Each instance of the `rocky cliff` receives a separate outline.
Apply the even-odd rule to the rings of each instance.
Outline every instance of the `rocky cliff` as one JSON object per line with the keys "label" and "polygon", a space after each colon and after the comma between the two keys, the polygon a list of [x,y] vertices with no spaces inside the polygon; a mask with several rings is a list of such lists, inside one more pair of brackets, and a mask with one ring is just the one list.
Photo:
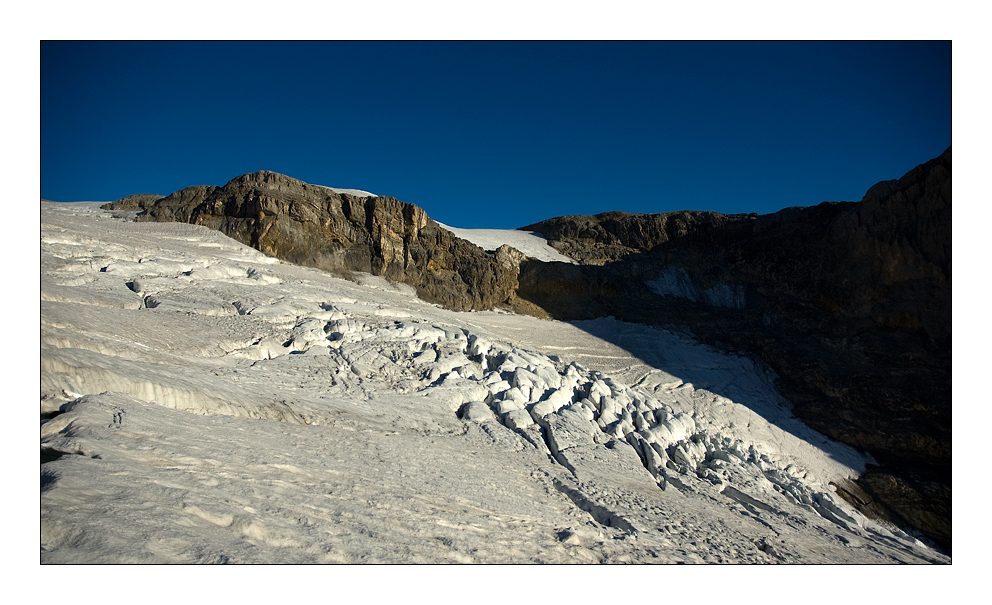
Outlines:
{"label": "rocky cliff", "polygon": [[123,211],[140,211],[145,210],[164,197],[156,194],[132,194],[101,206],[101,209]]}
{"label": "rocky cliff", "polygon": [[494,252],[485,251],[439,227],[421,208],[389,197],[359,197],[306,183],[275,172],[264,171],[239,176],[223,186],[191,186],[148,204],[137,221],[171,221],[205,225],[265,253],[287,261],[345,275],[353,271],[370,273],[413,286],[424,300],[457,310],[490,309],[501,303],[513,304],[518,266],[523,257],[515,250],[505,246]]}
{"label": "rocky cliff", "polygon": [[647,324],[685,326],[707,342],[751,354],[768,364],[779,375],[779,388],[795,405],[795,413],[809,425],[838,440],[871,453],[879,463],[857,485],[839,486],[849,499],[871,513],[913,525],[944,546],[950,546],[951,425],[950,286],[951,149],[896,181],[881,182],[870,189],[860,203],[825,203],[811,208],[792,208],[764,216],[690,212],[643,215],[616,213],[556,218],[522,228],[544,234],[555,248],[585,263],[582,267],[526,261],[520,271],[518,295],[560,319],[582,319],[609,315]]}

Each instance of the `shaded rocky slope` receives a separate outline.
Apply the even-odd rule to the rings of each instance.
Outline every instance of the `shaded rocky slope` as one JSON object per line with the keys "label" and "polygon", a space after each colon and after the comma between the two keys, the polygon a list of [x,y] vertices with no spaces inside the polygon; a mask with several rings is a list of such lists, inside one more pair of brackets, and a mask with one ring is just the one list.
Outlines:
{"label": "shaded rocky slope", "polygon": [[951,149],[941,156],[916,168],[897,181],[881,182],[870,189],[860,203],[825,203],[811,208],[790,208],[767,216],[689,212],[643,215],[616,213],[556,218],[522,228],[544,234],[555,248],[587,264],[581,267],[525,261],[520,273],[518,295],[560,319],[584,319],[610,315],[647,324],[687,326],[698,338],[755,355],[777,371],[781,391],[796,404],[796,414],[814,428],[838,440],[871,453],[881,465],[865,475],[858,486],[847,486],[848,496],[866,510],[920,528],[938,543],[950,546],[951,423],[950,280]]}
{"label": "shaded rocky slope", "polygon": [[346,275],[353,271],[370,273],[413,286],[422,299],[456,310],[490,309],[513,298],[518,264],[523,256],[508,246],[489,253],[439,227],[421,208],[389,197],[356,197],[266,170],[240,176],[222,186],[190,186],[152,203],[137,217],[137,221],[182,222],[203,225],[220,231],[238,241],[285,261]]}

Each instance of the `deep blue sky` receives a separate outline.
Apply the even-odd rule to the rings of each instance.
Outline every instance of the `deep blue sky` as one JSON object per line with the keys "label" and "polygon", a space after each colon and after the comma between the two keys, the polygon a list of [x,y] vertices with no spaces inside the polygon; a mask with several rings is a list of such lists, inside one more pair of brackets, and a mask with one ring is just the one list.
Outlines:
{"label": "deep blue sky", "polygon": [[241,174],[266,168],[321,185],[363,189],[421,205],[434,219],[461,228],[514,228],[562,214],[588,214],[608,211],[661,212],[685,209],[764,213],[831,200],[857,201],[877,181],[895,178],[943,152],[951,143],[951,42],[787,42],[389,43],[375,42],[255,43],[41,42],[41,197],[60,201],[111,200],[137,192],[166,194],[193,184],[221,185]]}

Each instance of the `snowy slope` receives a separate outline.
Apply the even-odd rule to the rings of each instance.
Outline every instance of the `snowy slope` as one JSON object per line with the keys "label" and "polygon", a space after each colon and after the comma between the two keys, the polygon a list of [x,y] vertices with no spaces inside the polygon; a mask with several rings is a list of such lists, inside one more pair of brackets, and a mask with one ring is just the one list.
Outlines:
{"label": "snowy slope", "polygon": [[560,253],[548,244],[546,239],[537,233],[517,230],[489,229],[466,229],[450,227],[439,222],[438,224],[458,237],[466,240],[488,251],[495,250],[501,246],[507,244],[528,256],[546,262],[556,262],[575,263],[575,260]]}
{"label": "snowy slope", "polygon": [[476,562],[487,563],[750,562],[835,563],[948,562],[947,558],[902,532],[864,518],[834,494],[831,484],[862,471],[866,460],[848,447],[831,442],[794,420],[763,368],[662,332],[607,319],[567,324],[498,312],[455,313],[420,301],[409,288],[367,275],[355,283],[277,261],[202,226],[114,220],[96,204],[41,203],[41,448],[56,460],[42,464],[41,562]]}
{"label": "snowy slope", "polygon": [[325,186],[320,186],[340,194],[347,194],[352,195],[358,197],[377,197],[376,194],[371,193],[363,190],[353,189],[346,189],[329,187]]}

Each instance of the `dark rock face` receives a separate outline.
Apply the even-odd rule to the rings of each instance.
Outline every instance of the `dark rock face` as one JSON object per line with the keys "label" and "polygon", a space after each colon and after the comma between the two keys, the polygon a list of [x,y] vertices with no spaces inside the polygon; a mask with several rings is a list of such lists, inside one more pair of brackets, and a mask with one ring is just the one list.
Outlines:
{"label": "dark rock face", "polygon": [[610,212],[592,216],[566,216],[554,218],[520,229],[538,231],[544,235],[557,250],[587,265],[601,265],[622,259],[631,254],[649,251],[660,245],[692,234],[697,238],[701,233],[717,228],[724,228],[730,224],[755,218],[757,214],[741,215],[725,215],[713,212],[683,211],[670,213],[633,215],[621,212]]}
{"label": "dark rock face", "polygon": [[835,439],[871,453],[879,463],[859,481],[859,496],[848,498],[868,512],[917,527],[938,543],[950,547],[951,412],[950,299],[951,151],[911,171],[901,179],[875,184],[860,203],[825,203],[811,208],[791,208],[765,216],[686,212],[649,215],[608,214],[558,218],[522,228],[544,234],[555,248],[587,264],[581,266],[525,261],[520,270],[518,295],[560,319],[584,319],[609,315],[646,324],[687,326],[702,340],[757,356],[778,373],[781,392],[795,403],[795,413],[810,426]]}
{"label": "dark rock face", "polygon": [[267,171],[238,176],[222,187],[202,186],[188,187],[152,203],[137,221],[183,222],[205,225],[272,256],[301,265],[310,266],[347,276],[352,271],[366,272],[414,286],[422,299],[456,310],[483,310],[503,303],[512,304],[521,255],[508,246],[489,253],[439,227],[421,208],[387,197],[355,197]]}

